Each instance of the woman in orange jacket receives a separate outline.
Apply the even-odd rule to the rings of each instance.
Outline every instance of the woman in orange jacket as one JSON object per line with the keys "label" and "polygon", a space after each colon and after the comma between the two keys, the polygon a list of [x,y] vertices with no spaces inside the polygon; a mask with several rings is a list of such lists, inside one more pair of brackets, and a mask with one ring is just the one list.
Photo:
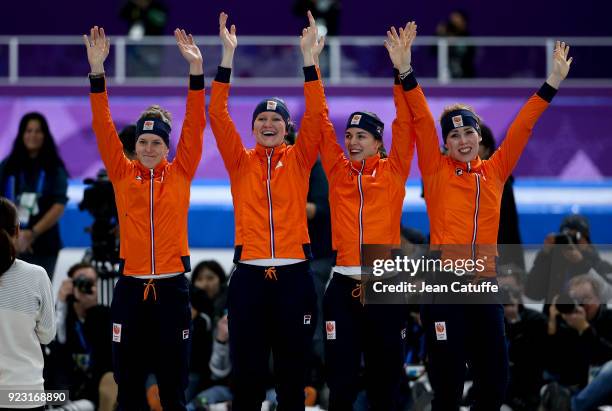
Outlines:
{"label": "woman in orange jacket", "polygon": [[[554,53],[552,71],[544,84],[524,105],[510,127],[504,141],[488,160],[481,160],[478,155],[481,121],[472,108],[461,103],[445,108],[440,120],[444,144],[448,151],[447,157],[441,154],[434,120],[429,110],[422,90],[416,80],[409,60],[399,69],[405,79],[404,96],[412,114],[417,136],[416,143],[420,169],[423,177],[424,193],[430,224],[431,247],[439,252],[443,262],[451,261],[457,268],[466,266],[468,262],[472,268],[451,273],[435,273],[427,280],[439,282],[460,282],[482,291],[495,284],[497,244],[501,197],[505,183],[519,159],[537,121],[549,104],[568,73],[572,59],[568,57],[569,47],[557,41]],[[421,320],[425,331],[430,382],[434,391],[433,410],[458,410],[463,388],[466,361],[473,375],[474,410],[496,410],[501,407],[508,379],[508,361],[504,330],[504,317],[502,304],[492,304],[495,300],[476,294],[450,297],[461,304],[452,305],[440,295],[429,295],[421,307]],[[403,46],[410,50],[409,33],[416,30],[415,22],[410,22],[402,34]]]}
{"label": "woman in orange jacket", "polygon": [[383,304],[371,304],[363,298],[365,291],[362,282],[367,273],[362,269],[372,266],[372,259],[390,257],[385,253],[400,249],[400,223],[406,184],[414,151],[414,134],[410,123],[411,117],[406,104],[397,70],[404,53],[399,46],[399,37],[389,34],[389,40],[385,43],[394,66],[395,82],[393,89],[396,117],[392,125],[392,148],[387,158],[383,145],[384,124],[375,114],[365,111],[354,112],[349,116],[344,134],[346,153],[338,143],[326,109],[322,132],[321,153],[322,163],[329,181],[333,248],[336,253],[336,262],[331,280],[324,295],[324,312],[326,331],[326,360],[329,390],[329,411],[351,410],[359,390],[359,376],[362,354],[365,361],[365,380],[368,400],[372,410],[392,411],[397,409],[403,360],[402,308],[389,301],[379,301]]}
{"label": "woman in orange jacket", "polygon": [[235,225],[235,270],[230,280],[228,291],[228,309],[230,348],[233,368],[234,395],[233,410],[260,410],[265,394],[265,383],[270,351],[273,355],[276,376],[279,410],[295,410],[304,408],[304,381],[315,323],[316,299],[308,260],[311,254],[307,228],[306,205],[310,171],[316,159],[320,137],[319,128],[323,103],[323,89],[316,70],[311,50],[316,40],[316,27],[313,23],[302,32],[301,45],[304,63],[306,111],[302,120],[296,145],[288,146],[283,142],[292,124],[288,109],[283,101],[277,98],[267,98],[257,105],[252,116],[252,127],[256,142],[255,149],[245,148],[228,111],[229,84],[234,52],[237,46],[236,28],[233,24],[228,31],[226,13],[221,13],[219,22],[223,51],[222,61],[212,87],[209,113],[211,125],[219,150],[229,174],[234,207]]}
{"label": "woman in orange jacket", "polygon": [[175,35],[180,52],[189,64],[190,77],[185,118],[174,162],[167,161],[171,125],[169,113],[158,106],[153,106],[146,110],[136,122],[136,160],[129,160],[124,156],[122,146],[111,117],[105,85],[104,62],[109,52],[110,43],[101,27],[91,28],[91,36],[84,36],[90,68],[91,100],[93,127],[102,159],[113,184],[119,217],[120,237],[120,278],[115,287],[112,304],[114,376],[119,388],[118,399],[120,410],[143,410],[145,378],[151,371],[156,375],[163,407],[170,410],[185,410],[184,392],[187,385],[190,342],[190,312],[187,280],[184,275],[190,268],[187,234],[187,215],[189,206],[190,186],[201,157],[205,123],[204,108],[204,80],[201,54],[191,35],[177,29]]}

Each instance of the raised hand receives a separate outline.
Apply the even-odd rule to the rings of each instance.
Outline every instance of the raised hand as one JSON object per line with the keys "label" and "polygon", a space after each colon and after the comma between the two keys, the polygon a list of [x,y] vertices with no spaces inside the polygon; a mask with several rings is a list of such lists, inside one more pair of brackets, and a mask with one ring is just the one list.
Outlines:
{"label": "raised hand", "polygon": [[190,74],[195,75],[203,74],[203,70],[202,65],[203,59],[202,55],[191,34],[187,34],[185,30],[176,28],[174,32],[175,38],[180,52],[190,65]]}
{"label": "raised hand", "polygon": [[398,33],[393,26],[387,33],[387,40],[385,40],[385,45],[394,66],[397,69],[402,73],[408,71],[411,65],[411,47],[416,37],[417,29],[416,22],[412,21],[406,24],[405,28],[400,28]]}
{"label": "raised hand", "polygon": [[318,31],[315,20],[311,12],[308,10],[307,15],[309,22],[309,26],[303,29],[300,38],[300,45],[303,57],[304,57],[304,66],[314,65],[313,49],[317,43],[318,37]]}
{"label": "raised hand", "polygon": [[110,40],[105,35],[104,29],[95,25],[90,31],[90,38],[85,34],[83,38],[87,51],[87,55],[91,70],[91,72],[97,74],[104,73],[104,62],[109,54],[110,46]]}
{"label": "raised hand", "polygon": [[567,76],[573,59],[572,57],[568,58],[570,47],[564,42],[556,41],[555,48],[553,55],[553,61],[552,70],[547,81],[553,88],[558,88],[560,84]]}
{"label": "raised hand", "polygon": [[219,18],[219,35],[222,42],[223,48],[223,54],[221,66],[224,67],[231,68],[233,59],[233,55],[236,48],[238,44],[237,40],[236,31],[236,27],[232,24],[229,30],[227,29],[226,25],[228,17],[227,13],[221,12]]}

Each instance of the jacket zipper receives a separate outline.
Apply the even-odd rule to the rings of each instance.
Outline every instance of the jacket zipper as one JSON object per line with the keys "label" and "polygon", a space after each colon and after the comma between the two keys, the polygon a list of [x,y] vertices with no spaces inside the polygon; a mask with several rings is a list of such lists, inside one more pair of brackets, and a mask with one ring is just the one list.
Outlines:
{"label": "jacket zipper", "polygon": [[363,256],[363,252],[362,248],[363,244],[363,202],[364,204],[362,181],[362,175],[365,165],[365,160],[362,160],[362,165],[361,170],[358,171],[358,188],[360,196],[359,219],[359,248],[360,262],[362,266],[364,265]]}
{"label": "jacket zipper", "polygon": [[269,218],[270,234],[270,240],[271,258],[275,258],[274,234],[273,213],[272,205],[271,186],[271,159],[273,154],[274,148],[269,153],[266,149],[267,161],[267,185],[268,207]]}
{"label": "jacket zipper", "polygon": [[[478,226],[479,203],[480,197],[480,176],[478,173],[474,173],[476,181],[476,191],[475,206],[473,224],[473,231],[471,244],[471,248],[472,260],[475,260],[476,256],[476,242]],[[467,163],[468,173],[472,172],[471,171],[471,167],[470,162]]]}
{"label": "jacket zipper", "polygon": [[154,276],[156,274],[155,263],[155,254],[154,231],[154,211],[153,207],[154,179],[154,170],[150,168],[150,222],[151,256],[151,272]]}

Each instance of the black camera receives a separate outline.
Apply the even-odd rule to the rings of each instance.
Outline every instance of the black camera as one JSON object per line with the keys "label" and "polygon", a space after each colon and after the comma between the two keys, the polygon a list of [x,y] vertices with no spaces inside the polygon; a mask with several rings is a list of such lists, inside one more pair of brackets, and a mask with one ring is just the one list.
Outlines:
{"label": "black camera", "polygon": [[577,300],[573,298],[566,292],[562,292],[557,299],[555,305],[558,311],[563,314],[569,314],[575,311],[579,305]]}
{"label": "black camera", "polygon": [[92,260],[100,262],[109,262],[114,263],[118,261],[119,253],[119,244],[116,234],[118,222],[118,215],[116,207],[113,186],[108,177],[106,170],[101,169],[98,173],[95,179],[88,178],[83,181],[88,186],[84,191],[83,199],[79,204],[79,210],[86,210],[93,216],[94,220],[92,225],[85,230],[90,232],[92,241]]}
{"label": "black camera", "polygon": [[555,234],[554,241],[555,244],[560,245],[578,244],[581,237],[581,232],[573,232],[566,230],[562,232]]}
{"label": "black camera", "polygon": [[84,275],[81,275],[73,279],[73,284],[74,288],[79,290],[81,293],[86,294],[93,294],[93,292],[94,280]]}

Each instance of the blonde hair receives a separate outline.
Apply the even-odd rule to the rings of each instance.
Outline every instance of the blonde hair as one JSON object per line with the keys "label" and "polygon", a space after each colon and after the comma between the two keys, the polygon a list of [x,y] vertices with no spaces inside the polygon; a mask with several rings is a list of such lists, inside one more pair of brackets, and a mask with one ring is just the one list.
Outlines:
{"label": "blonde hair", "polygon": [[471,112],[476,118],[480,127],[482,127],[482,125],[483,121],[481,117],[477,115],[474,109],[470,106],[466,104],[461,103],[457,103],[444,107],[444,109],[439,118],[440,123],[444,117],[449,113],[456,110],[467,110]]}
{"label": "blonde hair", "polygon": [[145,110],[140,116],[139,120],[146,117],[151,117],[160,119],[169,126],[172,127],[172,122],[171,124],[172,117],[170,112],[164,109],[158,105],[152,105]]}

